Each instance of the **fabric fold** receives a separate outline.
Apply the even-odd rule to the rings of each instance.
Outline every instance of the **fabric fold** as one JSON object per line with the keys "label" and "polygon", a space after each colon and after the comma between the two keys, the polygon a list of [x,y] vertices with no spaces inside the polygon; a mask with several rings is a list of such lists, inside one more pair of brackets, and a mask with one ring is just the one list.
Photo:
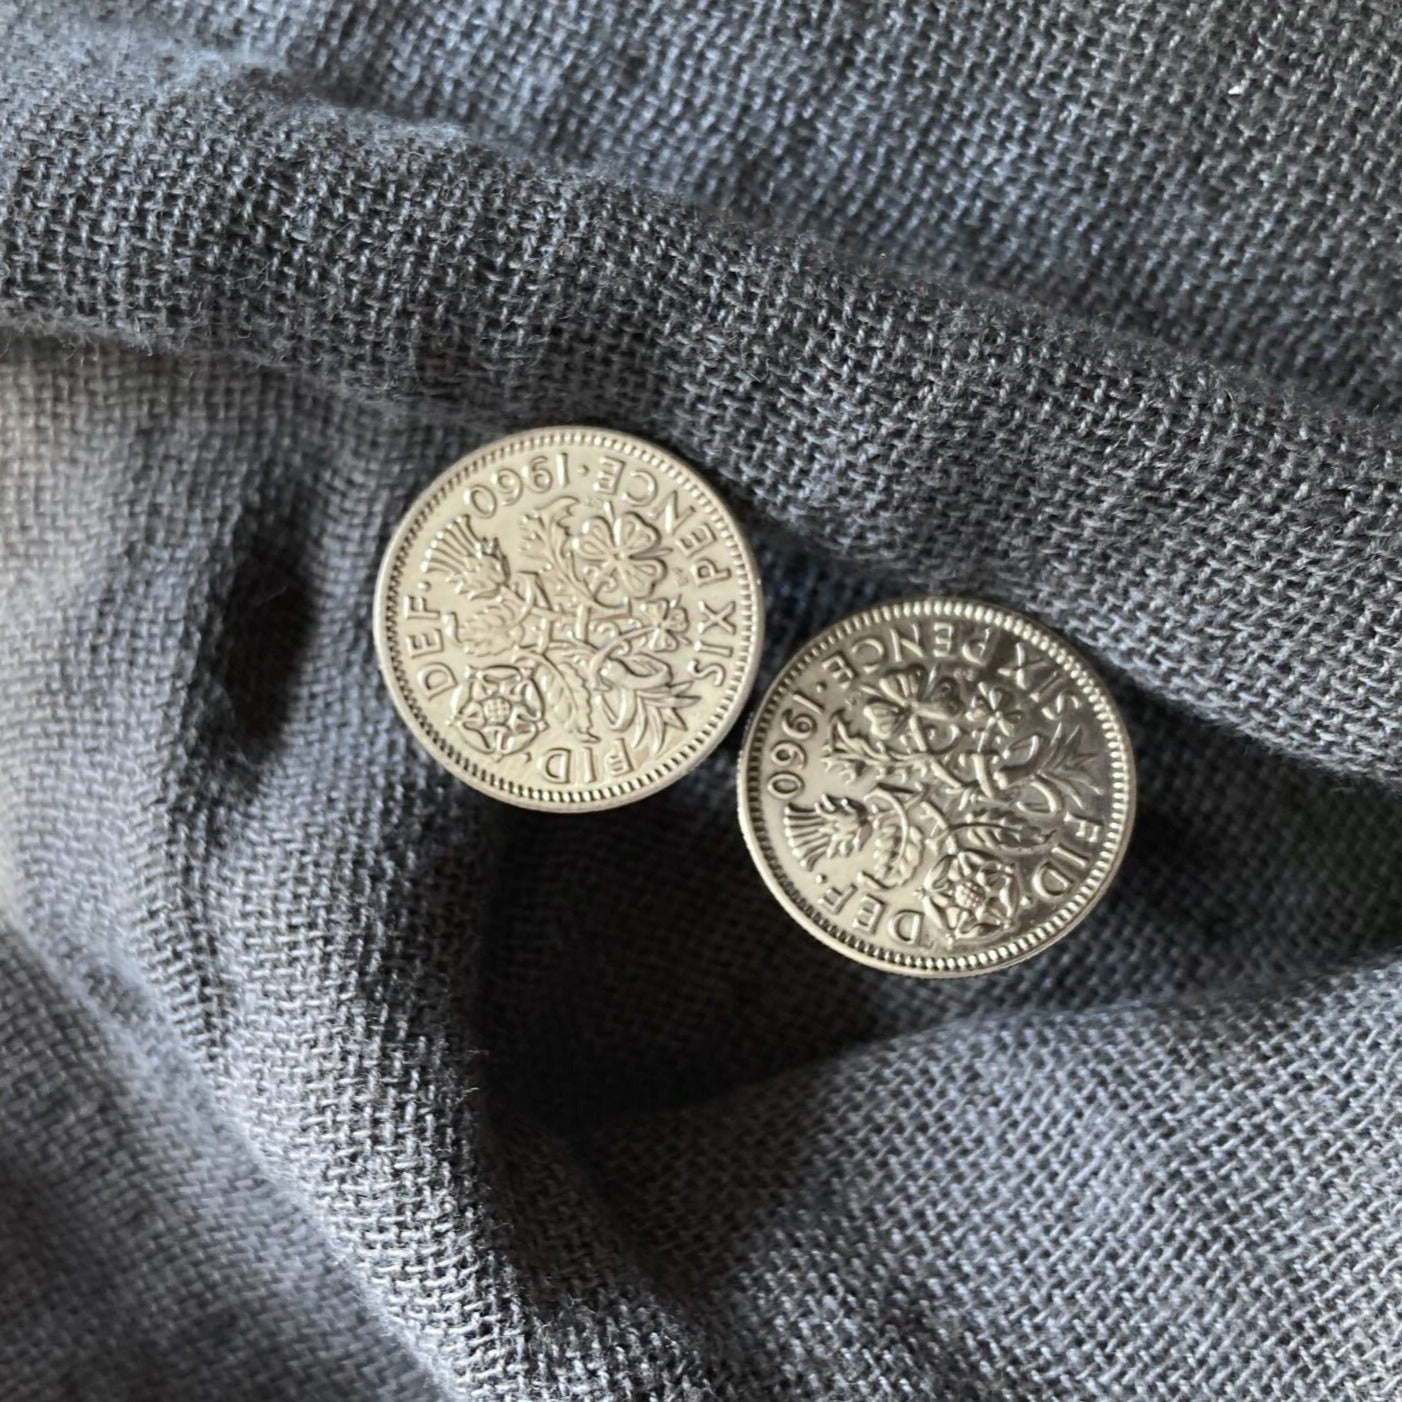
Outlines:
{"label": "fabric fold", "polygon": [[12,330],[105,336],[150,350],[231,348],[254,365],[286,365],[343,394],[489,410],[527,424],[572,415],[588,390],[593,415],[666,438],[755,513],[833,555],[878,565],[908,591],[1004,591],[1144,686],[1318,764],[1395,783],[1401,775],[1402,674],[1386,585],[1402,564],[1402,480],[1394,421],[1352,414],[1010,301],[854,266],[824,247],[690,212],[602,182],[539,177],[465,144],[455,133],[287,99],[265,70],[177,56],[113,65],[106,53],[41,50],[35,35],[32,77],[5,115],[1,309]]}

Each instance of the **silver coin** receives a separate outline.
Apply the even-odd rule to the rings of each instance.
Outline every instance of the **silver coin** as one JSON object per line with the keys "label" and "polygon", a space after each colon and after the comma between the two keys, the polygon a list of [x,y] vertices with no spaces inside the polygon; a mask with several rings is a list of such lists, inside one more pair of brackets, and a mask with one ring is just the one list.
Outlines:
{"label": "silver coin", "polygon": [[1062,937],[1090,912],[1118,870],[1131,832],[1135,801],[1134,761],[1123,720],[1103,682],[1065,642],[1029,618],[989,604],[959,599],[929,598],[872,607],[828,628],[793,657],[770,687],[747,728],[738,776],[740,820],[750,852],[772,892],[801,926],[839,952],[868,965],[913,976],[950,977],[987,972],[1026,959]]}
{"label": "silver coin", "polygon": [[590,812],[638,800],[679,779],[715,748],[738,717],[753,685],[762,637],[763,607],[758,570],[747,542],[724,502],[696,472],[667,452],[627,434],[582,427],[539,429],[487,444],[447,469],[413,504],[385,551],[373,616],[377,654],[390,695],[407,725],[438,762],[467,784],[518,806],[555,811]]}

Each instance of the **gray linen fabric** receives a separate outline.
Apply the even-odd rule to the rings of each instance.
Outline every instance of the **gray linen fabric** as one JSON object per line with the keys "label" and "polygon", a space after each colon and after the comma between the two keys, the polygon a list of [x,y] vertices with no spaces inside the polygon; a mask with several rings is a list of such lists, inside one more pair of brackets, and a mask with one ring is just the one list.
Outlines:
{"label": "gray linen fabric", "polygon": [[[0,0],[0,1397],[38,1399],[1395,1399],[1402,1384],[1402,464],[1402,8],[1375,0],[1128,5],[1119,0],[680,0],[465,4],[462,0]],[[1142,818],[1120,883],[1086,926],[1035,962],[980,981],[927,985],[857,968],[792,928],[749,867],[732,814],[734,739],[688,780],[643,805],[582,819],[505,810],[441,774],[400,725],[375,673],[368,619],[377,556],[406,502],[450,460],[501,431],[576,420],[649,435],[704,469],[751,524],[771,597],[767,674],[808,634],[860,602],[915,591],[969,591],[1038,615],[1097,656],[1128,711],[1141,764]]]}

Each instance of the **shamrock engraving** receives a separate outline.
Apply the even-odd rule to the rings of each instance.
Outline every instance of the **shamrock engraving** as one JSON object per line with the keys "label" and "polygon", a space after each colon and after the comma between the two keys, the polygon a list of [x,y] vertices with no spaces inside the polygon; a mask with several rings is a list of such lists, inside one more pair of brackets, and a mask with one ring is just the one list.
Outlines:
{"label": "shamrock engraving", "polygon": [[646,598],[666,575],[666,568],[659,550],[661,536],[657,529],[634,512],[626,512],[611,520],[603,516],[593,516],[583,522],[572,544],[580,564],[579,573],[596,601],[605,606],[620,606],[632,600]]}
{"label": "shamrock engraving", "polygon": [[981,680],[976,686],[967,706],[967,717],[974,727],[1008,739],[1016,735],[1025,718],[1024,711],[1016,706],[1016,697],[1010,689]]}
{"label": "shamrock engraving", "polygon": [[688,631],[689,619],[686,611],[681,605],[662,598],[644,599],[636,604],[634,612],[639,624],[636,636],[637,645],[644,649],[657,652],[674,652]]}

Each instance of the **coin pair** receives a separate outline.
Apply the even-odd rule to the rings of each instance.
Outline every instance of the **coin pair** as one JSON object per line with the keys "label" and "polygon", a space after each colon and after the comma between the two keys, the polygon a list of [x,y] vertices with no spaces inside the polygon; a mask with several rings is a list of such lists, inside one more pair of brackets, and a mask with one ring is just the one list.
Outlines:
{"label": "coin pair", "polygon": [[[1027,958],[1066,932],[1090,909],[1113,877],[1128,839],[1134,800],[1133,758],[1123,724],[1105,686],[1065,643],[1030,620],[983,602],[925,598],[867,609],[830,627],[789,661],[760,703],[746,731],[739,768],[739,817],[751,854],[771,890],[800,925],[845,955],[887,970],[928,977],[978,973]],[[390,542],[378,580],[374,624],[379,662],[396,707],[420,742],[458,779],[508,802],[540,810],[586,813],[638,800],[674,782],[715,749],[745,707],[756,675],[763,633],[763,601],[756,559],[726,505],[691,468],[657,447],[630,436],[582,426],[531,431],[486,445],[448,469],[415,502]]]}

